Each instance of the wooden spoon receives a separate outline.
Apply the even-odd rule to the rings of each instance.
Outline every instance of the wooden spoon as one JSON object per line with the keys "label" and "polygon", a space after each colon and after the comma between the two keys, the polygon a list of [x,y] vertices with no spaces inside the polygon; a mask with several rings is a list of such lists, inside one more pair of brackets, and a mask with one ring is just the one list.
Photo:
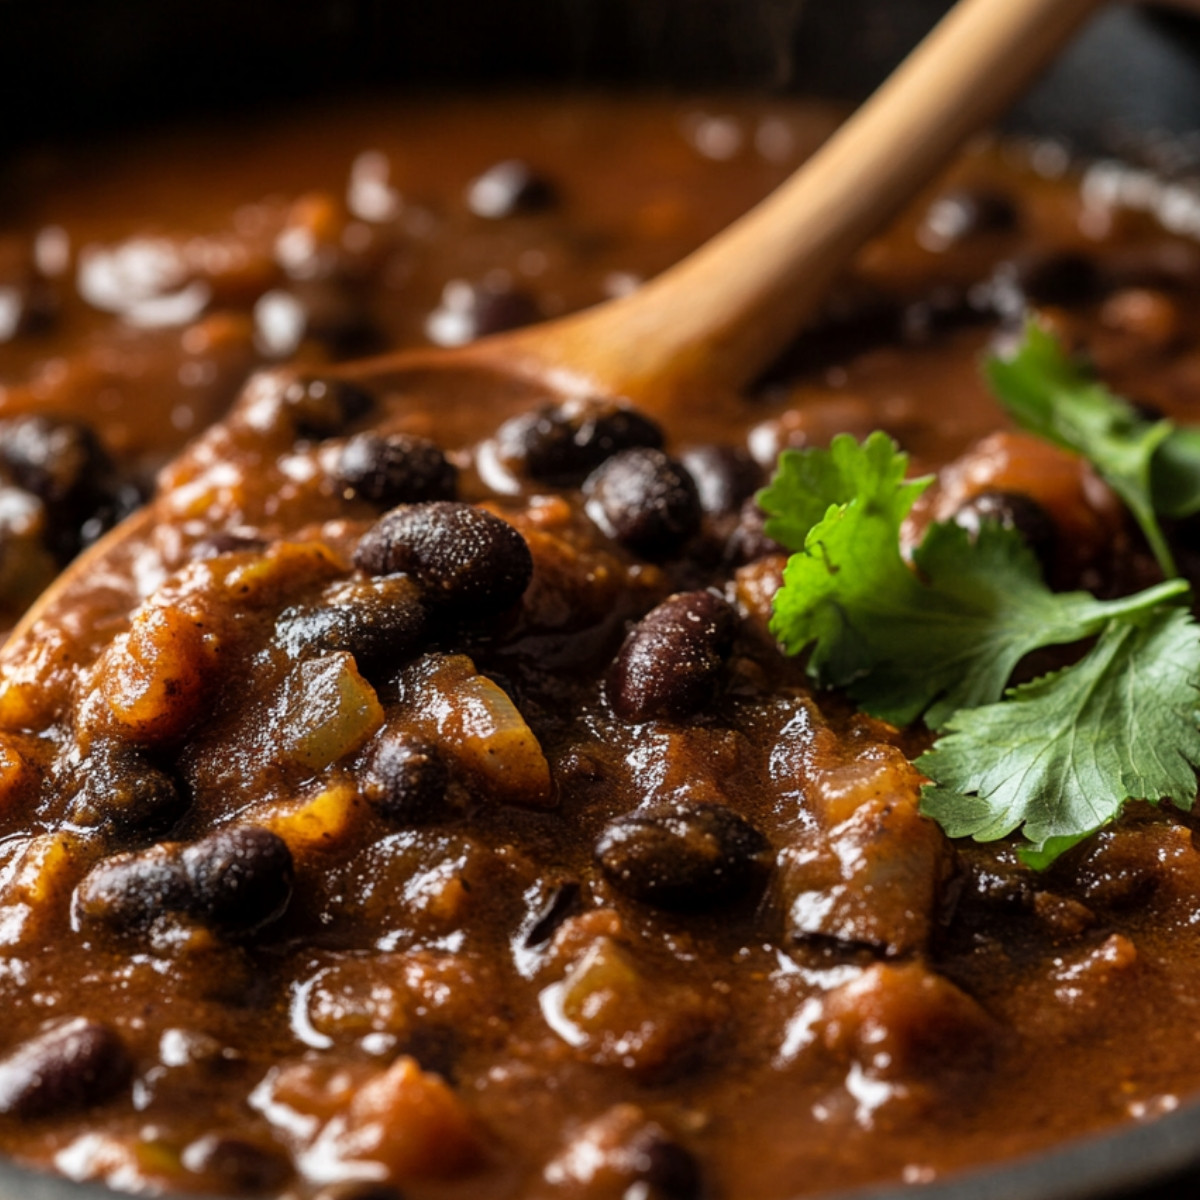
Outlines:
{"label": "wooden spoon", "polygon": [[[874,95],[800,170],[762,203],[686,259],[628,296],[558,320],[452,349],[408,351],[331,368],[331,374],[381,389],[406,391],[440,407],[460,408],[463,397],[478,396],[483,379],[502,380],[510,395],[528,386],[540,396],[619,395],[668,420],[676,413],[693,420],[706,405],[723,404],[765,368],[813,312],[831,282],[858,249],[924,185],[968,136],[1000,111],[1063,43],[1100,0],[961,0]],[[13,661],[41,621],[69,622],[75,593],[133,573],[132,548],[158,517],[153,502],[76,559],[27,613],[8,639],[0,664]]]}

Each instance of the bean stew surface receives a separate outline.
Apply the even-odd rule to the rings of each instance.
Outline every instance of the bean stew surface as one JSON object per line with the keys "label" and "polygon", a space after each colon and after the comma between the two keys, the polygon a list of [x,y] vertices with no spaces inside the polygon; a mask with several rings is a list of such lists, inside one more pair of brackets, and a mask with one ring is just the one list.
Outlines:
{"label": "bean stew surface", "polygon": [[[332,377],[331,363],[390,348],[461,343],[627,292],[720,229],[787,175],[837,123],[813,103],[584,97],[382,102],[8,163],[0,221],[0,610],[7,628],[70,560],[154,494],[154,518],[109,564],[0,655],[0,1151],[26,1164],[125,1190],[363,1200],[776,1200],[879,1181],[921,1182],[1169,1110],[1200,1088],[1199,856],[1190,815],[1139,804],[1043,873],[1023,865],[1010,842],[953,841],[917,810],[927,730],[895,728],[814,687],[766,630],[785,559],[754,501],[782,450],[885,429],[935,481],[922,518],[1009,525],[1027,539],[1053,585],[1117,596],[1160,578],[1120,504],[1079,458],[1013,430],[983,386],[980,356],[1013,339],[1028,308],[1137,405],[1187,421],[1200,415],[1200,244],[1168,227],[1116,166],[1069,167],[1054,147],[978,142],[854,263],[814,323],[751,393],[704,412],[647,413],[625,396],[552,397],[477,378],[451,403],[424,403],[419,379],[359,386]],[[1194,528],[1171,532],[1184,573],[1200,574]]]}

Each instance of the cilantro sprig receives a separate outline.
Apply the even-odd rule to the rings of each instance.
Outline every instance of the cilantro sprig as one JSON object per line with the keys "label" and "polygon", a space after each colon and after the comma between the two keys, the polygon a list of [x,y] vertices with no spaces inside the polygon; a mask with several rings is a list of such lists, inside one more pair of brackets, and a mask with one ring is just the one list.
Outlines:
{"label": "cilantro sprig", "polygon": [[[770,628],[788,653],[808,652],[808,671],[819,685],[843,688],[863,709],[900,725],[923,719],[943,736],[916,764],[929,777],[921,807],[952,835],[992,841],[1020,830],[1026,839],[1021,856],[1039,868],[1114,818],[1130,797],[1193,806],[1200,753],[1200,633],[1182,603],[1190,588],[1178,577],[1131,596],[1104,602],[1085,592],[1054,593],[1045,584],[1034,556],[1017,532],[986,522],[974,538],[955,524],[932,523],[908,562],[901,551],[901,526],[931,479],[905,480],[907,459],[885,434],[874,433],[861,444],[843,434],[827,450],[785,451],[772,483],[758,495],[769,533],[791,551]],[[1142,418],[1132,406],[1080,372],[1045,331],[1032,323],[1015,357],[987,364],[988,377],[1020,424],[1052,441],[1084,453],[1129,505],[1168,574],[1175,568],[1156,515],[1200,511],[1200,432]],[[1032,650],[1095,639],[1095,645],[1072,666],[1007,690],[1014,668]]]}

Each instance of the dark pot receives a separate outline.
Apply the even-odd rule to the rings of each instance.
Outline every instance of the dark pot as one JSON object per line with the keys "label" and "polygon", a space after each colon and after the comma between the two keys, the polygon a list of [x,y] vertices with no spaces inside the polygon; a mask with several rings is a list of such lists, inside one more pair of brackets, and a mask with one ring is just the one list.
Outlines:
{"label": "dark pot", "polygon": [[[399,87],[486,87],[517,83],[743,88],[812,93],[851,100],[864,96],[949,6],[944,0],[509,0],[332,0],[307,4],[297,0],[116,0],[100,5],[83,0],[0,0],[0,157],[20,144],[88,138],[197,115],[277,107],[314,96]],[[1177,14],[1121,7],[1100,16],[1007,120],[1014,130],[1058,137],[1083,154],[1114,153],[1180,174],[1200,170],[1200,22]],[[1070,1144],[1055,1152],[922,1187],[886,1187],[853,1193],[855,1200],[1093,1200],[1111,1195],[1164,1200],[1200,1193],[1200,1105],[1199,1100],[1149,1124]],[[100,1200],[115,1193],[0,1165],[0,1200]]]}

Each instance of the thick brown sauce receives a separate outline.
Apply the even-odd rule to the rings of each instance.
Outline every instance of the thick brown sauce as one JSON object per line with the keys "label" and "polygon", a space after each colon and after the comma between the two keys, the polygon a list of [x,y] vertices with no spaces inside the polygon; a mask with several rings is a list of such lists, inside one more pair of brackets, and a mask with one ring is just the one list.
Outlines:
{"label": "thick brown sauce", "polygon": [[[922,742],[808,692],[801,669],[774,651],[763,625],[779,559],[730,552],[737,514],[710,515],[687,552],[647,561],[598,531],[572,489],[520,482],[516,495],[494,495],[477,453],[526,396],[483,395],[465,414],[423,408],[418,384],[325,439],[295,434],[265,383],[161,476],[163,525],[121,555],[117,573],[48,616],[59,627],[9,649],[0,686],[0,901],[2,1054],[58,1018],[83,1017],[116,1032],[127,1067],[105,1094],[0,1117],[0,1148],[24,1162],[127,1188],[313,1194],[326,1184],[373,1179],[408,1197],[771,1200],[882,1179],[924,1180],[1172,1107],[1200,1081],[1200,962],[1194,934],[1200,862],[1186,817],[1140,810],[1039,878],[1003,847],[951,846],[913,810],[918,779],[905,760]],[[791,170],[833,125],[827,111],[777,103],[488,99],[363,108],[17,166],[3,246],[21,263],[33,242],[67,257],[36,281],[53,295],[53,324],[0,342],[0,416],[40,410],[94,420],[123,471],[145,473],[219,415],[254,364],[294,358],[316,374],[332,356],[422,343],[448,282],[520,290],[544,316],[584,306],[659,270],[726,223]],[[943,476],[940,516],[981,486],[1029,491],[1055,516],[1064,547],[1051,572],[1101,589],[1128,586],[1151,573],[1104,494],[1069,460],[1016,441],[971,447],[1004,424],[977,377],[980,352],[1007,329],[1003,289],[1020,287],[1120,390],[1187,420],[1200,402],[1200,252],[1144,215],[1082,204],[1077,180],[1039,177],[1015,151],[972,152],[863,257],[827,313],[722,433],[766,463],[779,448],[887,428],[925,471],[970,452],[979,480]],[[432,638],[443,657],[363,669],[392,728],[421,728],[450,762],[451,798],[434,819],[411,823],[380,815],[370,787],[373,738],[333,756],[304,742],[307,652],[286,639],[287,612],[321,609],[381,506],[343,495],[330,466],[349,432],[369,426],[424,434],[454,453],[464,499],[485,502],[523,532],[534,553],[534,581],[518,610]],[[81,917],[73,889],[104,856],[166,841],[191,843],[228,824],[271,827],[290,845],[297,881],[283,918],[242,936],[178,914],[116,930]],[[742,815],[770,843],[755,882],[707,912],[668,911],[606,878],[593,851],[608,823],[630,812],[715,803]],[[634,722],[615,715],[603,681],[627,627],[672,593],[711,585],[739,607],[739,630],[715,699],[694,715]],[[221,642],[201,695],[182,671],[180,708],[162,705],[149,726],[109,642],[166,579],[150,609],[188,612]],[[208,287],[194,314],[148,332],[80,298],[79,264],[149,231],[171,238],[159,254],[192,256],[170,288]],[[166,831],[114,826],[104,812],[132,786],[121,763],[102,773],[97,746],[139,742],[139,763],[172,776],[187,805]],[[542,211],[490,221],[467,211],[463,189],[485,168],[508,157],[534,164],[558,194]],[[549,790],[526,754],[453,721],[432,733],[430,712],[504,696],[476,667],[511,692],[550,769]],[[940,197],[998,195],[1012,202],[1010,218],[939,239],[929,206]],[[296,345],[269,347],[270,305],[326,313]],[[150,674],[185,651],[152,633]],[[695,448],[684,419],[665,431],[671,454]]]}

